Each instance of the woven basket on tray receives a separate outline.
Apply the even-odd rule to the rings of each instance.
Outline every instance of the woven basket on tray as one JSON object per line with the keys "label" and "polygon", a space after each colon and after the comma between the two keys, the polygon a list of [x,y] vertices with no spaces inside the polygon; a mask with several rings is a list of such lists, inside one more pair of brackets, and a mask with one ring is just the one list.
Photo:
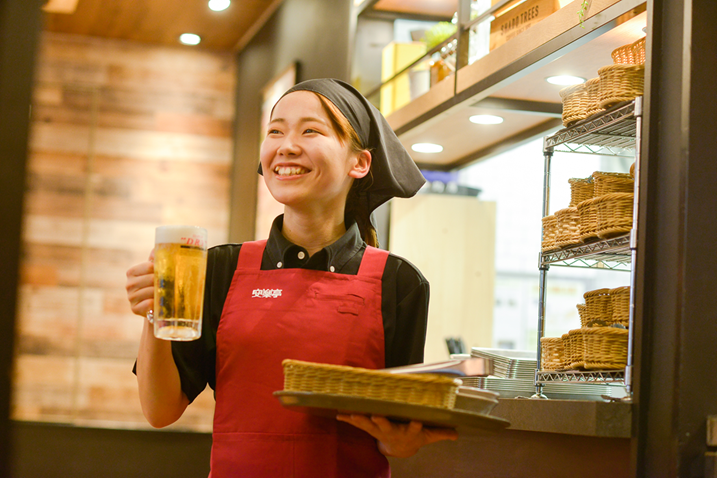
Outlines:
{"label": "woven basket on tray", "polygon": [[621,369],[626,366],[627,358],[628,329],[609,327],[595,327],[593,328],[583,329],[584,363],[585,368],[591,370],[610,370]]}
{"label": "woven basket on tray", "polygon": [[634,191],[634,179],[631,175],[627,173],[607,172],[595,171],[592,175],[594,186],[594,197],[598,197],[612,193],[625,192],[630,193]]}
{"label": "woven basket on tray", "polygon": [[612,313],[610,293],[610,289],[604,288],[594,290],[584,293],[585,305],[585,323],[584,327],[604,326],[609,324],[612,319]]}
{"label": "woven basket on tray", "polygon": [[460,380],[434,374],[394,374],[389,372],[337,365],[323,364],[287,359],[282,362],[284,374],[284,391],[324,393],[375,399],[450,409],[454,408],[456,393]]}
{"label": "woven basket on tray", "polygon": [[597,237],[597,208],[595,203],[600,198],[593,198],[581,202],[577,206],[579,217],[579,227],[581,238],[584,241],[592,238]]}
{"label": "woven basket on tray", "polygon": [[612,193],[595,198],[595,205],[597,209],[597,235],[601,238],[609,238],[629,232],[632,229],[634,193]]}
{"label": "woven basket on tray", "polygon": [[557,219],[555,215],[550,215],[542,218],[542,226],[543,230],[542,241],[542,252],[553,250],[557,248],[556,244],[557,228]]}
{"label": "woven basket on tray", "polygon": [[646,38],[644,37],[630,44],[624,45],[612,51],[611,56],[615,64],[645,64],[645,44]]}
{"label": "woven basket on tray", "polygon": [[562,114],[562,122],[564,126],[569,126],[587,117],[587,98],[585,84],[579,84],[566,87],[560,90],[559,94],[562,100],[563,109]]}
{"label": "woven basket on tray", "polygon": [[617,323],[626,327],[630,326],[629,325],[630,299],[630,286],[624,286],[610,289],[609,293],[611,304],[611,324]]}
{"label": "woven basket on tray", "polygon": [[562,337],[544,337],[540,339],[541,343],[541,364],[542,370],[556,370],[564,368],[564,349]]}
{"label": "woven basket on tray", "polygon": [[569,206],[572,207],[576,207],[581,202],[594,197],[594,186],[592,176],[587,178],[571,178],[568,180],[571,190],[571,198]]}
{"label": "woven basket on tray", "polygon": [[581,238],[579,226],[579,214],[576,207],[568,207],[555,212],[555,216],[557,220],[557,233],[555,237],[555,245],[559,248],[569,245],[576,244],[581,242]]}
{"label": "woven basket on tray", "polygon": [[639,96],[643,96],[644,86],[644,65],[624,65],[619,64],[604,66],[597,71],[600,76],[600,106],[605,109],[624,101],[630,101]]}

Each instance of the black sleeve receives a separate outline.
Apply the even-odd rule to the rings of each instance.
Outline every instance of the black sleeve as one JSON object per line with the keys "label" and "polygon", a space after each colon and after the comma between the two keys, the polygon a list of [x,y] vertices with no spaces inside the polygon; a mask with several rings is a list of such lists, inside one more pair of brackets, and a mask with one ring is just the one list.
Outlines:
{"label": "black sleeve", "polygon": [[179,372],[182,390],[191,403],[204,389],[207,384],[214,390],[216,383],[216,335],[224,304],[237,264],[240,245],[230,244],[210,248],[208,254],[202,332],[200,339],[188,342],[172,342],[172,348],[173,356]]}
{"label": "black sleeve", "polygon": [[429,283],[416,267],[406,260],[391,254],[387,260],[382,282],[382,309],[384,325],[385,353],[385,367],[392,367],[419,363],[423,363],[427,323],[429,296]]}

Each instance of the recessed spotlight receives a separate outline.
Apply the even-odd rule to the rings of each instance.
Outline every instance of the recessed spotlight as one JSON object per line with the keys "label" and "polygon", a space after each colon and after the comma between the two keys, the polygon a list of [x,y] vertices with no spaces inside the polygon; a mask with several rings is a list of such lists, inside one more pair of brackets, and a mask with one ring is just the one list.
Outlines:
{"label": "recessed spotlight", "polygon": [[443,147],[440,145],[432,143],[416,143],[411,146],[411,148],[413,151],[421,153],[439,153],[443,151]]}
{"label": "recessed spotlight", "polygon": [[181,43],[188,45],[196,45],[200,43],[201,39],[198,35],[191,33],[184,33],[180,35],[179,39]]}
{"label": "recessed spotlight", "polygon": [[209,0],[208,5],[208,6],[212,11],[216,11],[217,12],[222,11],[226,9],[230,6],[231,2],[230,0]]}
{"label": "recessed spotlight", "polygon": [[547,82],[555,85],[566,86],[574,85],[578,84],[585,83],[586,79],[581,77],[572,76],[566,75],[560,75],[558,76],[553,76],[546,78]]}
{"label": "recessed spotlight", "polygon": [[498,124],[502,123],[504,120],[502,117],[494,115],[472,115],[469,119],[472,123],[485,125]]}

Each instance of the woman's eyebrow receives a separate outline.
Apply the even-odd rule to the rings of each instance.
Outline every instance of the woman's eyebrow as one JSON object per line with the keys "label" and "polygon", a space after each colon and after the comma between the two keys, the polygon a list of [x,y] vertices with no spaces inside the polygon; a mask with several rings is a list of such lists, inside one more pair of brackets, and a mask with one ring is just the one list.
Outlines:
{"label": "woman's eyebrow", "polygon": [[[326,123],[326,121],[320,118],[314,117],[303,117],[299,119],[300,124],[301,123],[312,122],[316,122],[324,124]],[[270,121],[270,123],[286,123],[286,120],[283,118],[275,118]]]}

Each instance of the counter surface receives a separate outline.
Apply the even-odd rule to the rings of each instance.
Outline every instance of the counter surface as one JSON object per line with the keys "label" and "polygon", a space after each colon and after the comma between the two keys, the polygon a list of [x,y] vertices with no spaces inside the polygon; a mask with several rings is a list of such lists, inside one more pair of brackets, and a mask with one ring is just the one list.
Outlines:
{"label": "counter surface", "polygon": [[559,400],[517,399],[500,399],[498,404],[490,414],[505,419],[511,422],[509,429],[516,430],[600,437],[619,438],[629,438],[631,433],[632,408],[630,403],[620,402],[587,401],[575,400]]}

